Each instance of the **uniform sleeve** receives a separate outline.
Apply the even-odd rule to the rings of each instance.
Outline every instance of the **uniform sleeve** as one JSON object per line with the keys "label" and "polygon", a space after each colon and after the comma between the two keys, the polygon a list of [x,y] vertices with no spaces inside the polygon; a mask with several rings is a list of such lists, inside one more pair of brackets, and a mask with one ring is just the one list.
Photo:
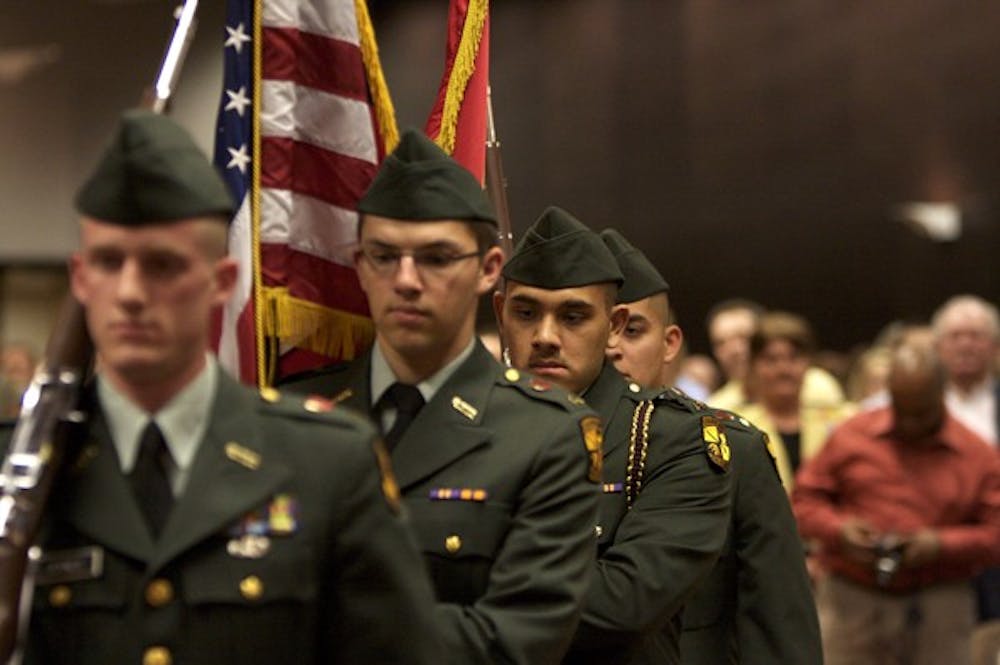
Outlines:
{"label": "uniform sleeve", "polygon": [[822,664],[822,653],[818,619],[805,563],[802,545],[787,496],[760,435],[752,434],[740,438],[740,447],[734,447],[735,464],[740,466],[734,489],[735,548],[737,557],[738,583],[736,624],[740,663],[746,665],[771,665],[775,663]]}
{"label": "uniform sleeve", "polygon": [[982,470],[981,480],[976,492],[974,505],[967,523],[958,525],[941,527],[938,531],[941,542],[941,554],[940,565],[966,565],[974,567],[1000,566],[1000,457],[993,448],[985,450],[984,455],[969,462]]}
{"label": "uniform sleeve", "polygon": [[724,544],[730,518],[729,475],[713,469],[706,455],[700,429],[686,437],[665,437],[664,419],[658,419],[651,435],[642,491],[619,525],[613,542],[596,562],[581,621],[574,643],[574,649],[632,643],[639,634],[661,628],[678,612],[699,581],[709,573]]}
{"label": "uniform sleeve", "polygon": [[[587,480],[588,459],[577,419],[566,418],[536,460],[525,483],[507,535],[492,565],[486,592],[471,605],[438,604],[437,614],[450,662],[465,665],[493,663],[529,664],[558,662],[568,645],[579,617],[579,607],[587,586],[587,575],[595,557],[594,530],[599,486]],[[545,423],[532,423],[537,427],[545,427]]]}
{"label": "uniform sleeve", "polygon": [[796,476],[792,497],[793,510],[801,535],[807,539],[817,539],[828,547],[839,548],[841,527],[846,517],[837,509],[837,498],[840,487],[838,472],[840,464],[840,451],[846,441],[843,427],[836,429],[817,455],[803,464]]}
{"label": "uniform sleeve", "polygon": [[357,458],[342,461],[342,477],[354,479],[353,486],[346,491],[332,535],[333,552],[329,564],[328,585],[322,592],[329,598],[324,619],[328,629],[324,651],[332,662],[349,664],[366,663],[406,663],[439,665],[442,661],[440,642],[432,621],[433,594],[421,557],[409,531],[405,518],[391,509],[382,488],[382,480],[371,447],[357,445]]}

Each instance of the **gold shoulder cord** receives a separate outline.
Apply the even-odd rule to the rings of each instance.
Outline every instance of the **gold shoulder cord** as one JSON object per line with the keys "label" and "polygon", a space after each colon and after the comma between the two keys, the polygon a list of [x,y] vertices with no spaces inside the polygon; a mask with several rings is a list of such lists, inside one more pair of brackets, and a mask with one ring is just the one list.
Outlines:
{"label": "gold shoulder cord", "polygon": [[652,400],[643,400],[634,410],[631,428],[625,489],[627,509],[630,509],[641,490],[649,437],[649,426],[655,405]]}

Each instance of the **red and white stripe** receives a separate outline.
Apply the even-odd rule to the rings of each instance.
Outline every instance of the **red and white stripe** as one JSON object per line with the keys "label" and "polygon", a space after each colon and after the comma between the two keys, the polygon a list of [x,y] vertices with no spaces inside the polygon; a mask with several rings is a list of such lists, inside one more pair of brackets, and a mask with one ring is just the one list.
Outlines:
{"label": "red and white stripe", "polygon": [[[367,305],[352,267],[349,250],[356,238],[358,201],[376,173],[380,153],[359,42],[354,0],[265,0],[262,19],[261,170],[261,271],[264,286],[287,286],[291,295],[354,314],[368,315]],[[249,216],[241,210],[231,229],[231,252],[245,258],[236,304],[224,313],[220,359],[231,368],[241,367],[239,375],[246,381],[246,355],[255,356],[255,347],[245,348],[248,313],[252,311],[251,241]],[[239,330],[239,352],[224,340],[228,330]],[[251,313],[248,330],[253,330]]]}

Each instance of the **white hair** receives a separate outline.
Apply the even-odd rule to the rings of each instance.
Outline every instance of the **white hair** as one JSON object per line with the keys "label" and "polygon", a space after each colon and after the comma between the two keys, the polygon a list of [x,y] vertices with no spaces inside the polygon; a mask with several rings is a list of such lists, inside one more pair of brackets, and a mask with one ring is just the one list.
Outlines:
{"label": "white hair", "polygon": [[932,326],[935,338],[939,338],[944,334],[945,325],[954,312],[962,310],[974,310],[985,318],[994,339],[1000,339],[1000,315],[996,306],[981,297],[969,294],[961,294],[950,298],[936,310],[932,318]]}

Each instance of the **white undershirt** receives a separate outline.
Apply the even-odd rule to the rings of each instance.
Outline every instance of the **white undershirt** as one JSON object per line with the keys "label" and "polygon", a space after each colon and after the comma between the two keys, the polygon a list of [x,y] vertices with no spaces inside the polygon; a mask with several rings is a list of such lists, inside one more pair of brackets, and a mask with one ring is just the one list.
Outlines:
{"label": "white undershirt", "polygon": [[997,421],[997,410],[995,386],[993,378],[989,378],[968,392],[959,391],[952,384],[947,387],[945,398],[947,407],[954,417],[989,443],[996,446],[998,442]]}

